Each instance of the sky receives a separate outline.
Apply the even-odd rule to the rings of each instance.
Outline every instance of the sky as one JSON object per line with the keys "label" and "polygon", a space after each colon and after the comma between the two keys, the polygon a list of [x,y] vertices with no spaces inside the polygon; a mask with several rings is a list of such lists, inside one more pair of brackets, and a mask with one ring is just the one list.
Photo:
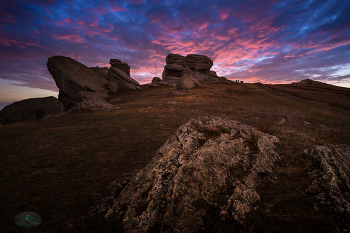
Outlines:
{"label": "sky", "polygon": [[258,82],[275,84],[296,82],[307,78],[335,85],[350,87],[350,0],[342,0],[191,0],[122,0],[112,1],[90,0],[18,0],[4,1],[0,0],[0,109],[7,104],[23,99],[36,97],[53,96],[57,97],[58,89],[46,66],[47,59],[54,55],[69,56],[88,66],[109,66],[109,59],[114,58],[130,64],[131,76],[142,84],[151,82],[153,77],[161,77],[167,54],[174,53],[184,55],[191,54],[201,54],[209,57],[215,62],[212,68],[218,75],[234,80],[238,79],[245,82]]}

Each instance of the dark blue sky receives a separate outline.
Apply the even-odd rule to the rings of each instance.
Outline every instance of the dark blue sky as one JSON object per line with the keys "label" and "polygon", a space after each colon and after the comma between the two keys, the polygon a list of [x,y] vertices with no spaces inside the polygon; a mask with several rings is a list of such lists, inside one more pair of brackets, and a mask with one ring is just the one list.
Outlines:
{"label": "dark blue sky", "polygon": [[116,58],[128,63],[131,67],[131,76],[141,83],[148,83],[155,76],[161,77],[167,53],[175,53],[186,55],[192,53],[207,55],[215,61],[212,70],[216,70],[219,75],[248,82],[279,83],[288,83],[308,78],[333,84],[350,86],[350,0],[344,0],[231,0],[227,1],[211,0],[129,0],[111,1],[89,0],[28,0],[24,1],[13,0],[0,2],[0,104],[31,97],[53,95],[57,97],[57,88],[53,79],[47,70],[46,64],[48,57],[55,55],[69,56],[88,66],[109,66],[109,58]]}

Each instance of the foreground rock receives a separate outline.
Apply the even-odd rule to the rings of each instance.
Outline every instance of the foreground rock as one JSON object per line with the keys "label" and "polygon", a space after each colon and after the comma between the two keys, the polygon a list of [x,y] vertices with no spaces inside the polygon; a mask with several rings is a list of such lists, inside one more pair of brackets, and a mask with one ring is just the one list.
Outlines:
{"label": "foreground rock", "polygon": [[112,222],[122,224],[124,232],[196,232],[205,228],[205,219],[209,216],[220,216],[221,221],[232,221],[241,222],[260,197],[256,190],[258,178],[262,174],[267,175],[273,172],[275,163],[281,158],[274,150],[276,144],[279,140],[278,138],[258,131],[254,128],[229,119],[214,117],[204,117],[196,120],[192,120],[180,127],[164,144],[158,151],[151,163],[141,170],[121,192],[114,203],[105,216]]}
{"label": "foreground rock", "polygon": [[162,76],[162,80],[172,84],[176,84],[180,78],[183,76],[186,71],[186,67],[190,71],[190,75],[197,80],[202,84],[216,83],[228,81],[226,78],[217,76],[215,71],[210,71],[210,69],[213,65],[213,61],[208,57],[204,55],[190,54],[185,57],[177,54],[169,54],[166,58],[166,65],[163,72]]}
{"label": "foreground rock", "polygon": [[336,213],[350,221],[350,148],[346,145],[336,145],[326,144],[322,146],[316,146],[311,150],[305,152],[310,160],[310,162],[308,167],[310,175],[314,176],[314,180],[307,190],[307,192],[312,194],[321,199],[322,204],[326,204],[328,198],[330,198]]}
{"label": "foreground rock", "polygon": [[75,105],[69,110],[71,111],[85,109],[93,110],[98,109],[104,109],[109,110],[118,108],[118,107],[114,105],[109,103],[104,99],[108,97],[109,96],[105,93],[91,92],[86,91],[82,91],[77,94],[77,101]]}
{"label": "foreground rock", "polygon": [[57,98],[50,96],[52,97],[37,98],[33,98],[15,102],[3,108],[0,112],[0,123],[4,125],[12,123],[41,119],[49,115],[63,114],[67,110]]}
{"label": "foreground rock", "polygon": [[59,94],[58,98],[65,107],[69,109],[74,105],[76,101],[77,95],[80,91],[86,91],[106,93],[111,92],[115,92],[118,90],[118,86],[114,83],[108,81],[83,64],[69,57],[59,56],[53,56],[48,59],[47,66],[49,71],[53,77],[59,90]]}

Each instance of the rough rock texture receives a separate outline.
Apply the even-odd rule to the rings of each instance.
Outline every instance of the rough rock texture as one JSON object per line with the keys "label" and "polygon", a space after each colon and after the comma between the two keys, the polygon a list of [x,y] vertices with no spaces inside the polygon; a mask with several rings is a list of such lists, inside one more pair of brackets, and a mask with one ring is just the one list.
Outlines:
{"label": "rough rock texture", "polygon": [[37,98],[33,98],[15,102],[3,108],[0,112],[0,123],[4,125],[12,123],[33,120],[41,119],[46,116],[51,115],[60,114],[66,111],[66,109],[58,99],[54,97],[50,96],[51,97]]}
{"label": "rough rock texture", "polygon": [[107,80],[107,76],[109,69],[110,68],[104,67],[100,67],[96,66],[98,67],[89,67],[89,69],[90,69],[96,73],[101,77]]}
{"label": "rough rock texture", "polygon": [[260,174],[268,174],[273,172],[275,163],[281,157],[273,150],[279,138],[258,131],[254,128],[229,119],[214,117],[204,117],[197,119],[193,119],[179,128],[164,144],[158,151],[150,164],[140,171],[122,191],[105,216],[112,222],[118,222],[122,224],[125,232],[197,232],[205,227],[204,220],[208,213],[212,216],[221,216],[224,222],[228,219],[240,222],[260,198],[256,190],[256,182]]}
{"label": "rough rock texture", "polygon": [[133,79],[126,73],[119,69],[115,67],[111,67],[107,75],[107,80],[113,83],[117,84],[120,89],[133,90],[137,89],[141,89],[140,85],[137,81]]}
{"label": "rough rock texture", "polygon": [[49,71],[53,77],[59,90],[59,94],[58,98],[64,106],[68,109],[74,105],[76,101],[77,93],[81,91],[102,92],[117,92],[117,86],[103,78],[83,64],[69,57],[59,56],[53,56],[48,59],[47,66]]}
{"label": "rough rock texture", "polygon": [[315,179],[311,185],[307,188],[307,192],[311,194],[319,193],[318,196],[326,194],[331,200],[335,206],[335,210],[337,213],[346,217],[350,221],[350,183],[349,179],[350,175],[350,148],[346,145],[338,145],[326,144],[322,146],[314,146],[312,150],[305,152],[310,160],[308,168],[310,172],[308,174],[316,175]]}
{"label": "rough rock texture", "polygon": [[126,63],[120,61],[122,60],[114,59],[110,59],[110,63],[112,67],[118,68],[120,70],[124,72],[129,76],[130,76],[130,66]]}
{"label": "rough rock texture", "polygon": [[166,65],[163,72],[162,77],[163,80],[169,83],[176,84],[186,71],[186,68],[188,68],[192,77],[198,80],[201,84],[216,83],[224,81],[227,81],[227,79],[223,77],[218,77],[215,71],[209,71],[213,64],[213,62],[208,56],[194,54],[190,54],[185,57],[177,54],[169,54],[166,58]]}
{"label": "rough rock texture", "polygon": [[71,111],[83,109],[88,109],[92,110],[97,109],[105,109],[109,110],[118,108],[118,107],[112,104],[108,103],[105,99],[108,95],[105,93],[83,91],[82,91],[77,94],[77,100],[76,104],[69,110]]}
{"label": "rough rock texture", "polygon": [[184,74],[181,76],[176,85],[177,90],[188,90],[201,85],[199,81],[197,79],[193,78],[188,67],[186,67],[185,70]]}

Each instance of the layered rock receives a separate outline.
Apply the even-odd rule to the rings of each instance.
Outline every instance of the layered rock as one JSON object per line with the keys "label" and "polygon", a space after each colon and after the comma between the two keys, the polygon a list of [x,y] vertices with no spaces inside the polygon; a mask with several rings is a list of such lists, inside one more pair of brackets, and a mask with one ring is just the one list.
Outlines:
{"label": "layered rock", "polygon": [[75,105],[70,109],[70,111],[84,109],[94,110],[95,109],[105,109],[109,110],[118,108],[114,105],[109,103],[104,99],[108,97],[109,96],[105,93],[93,92],[84,91],[80,91],[77,95],[77,101]]}
{"label": "layered rock", "polygon": [[169,54],[166,58],[166,65],[163,72],[162,77],[163,80],[169,83],[176,84],[180,78],[184,75],[185,67],[189,69],[193,78],[197,79],[201,84],[216,83],[220,82],[224,79],[217,77],[217,76],[215,71],[210,71],[210,69],[213,65],[213,61],[208,57],[204,55],[190,54],[185,57],[177,54]]}
{"label": "layered rock", "polygon": [[68,109],[72,107],[75,104],[78,92],[82,91],[101,92],[101,93],[116,92],[118,89],[117,85],[106,80],[83,64],[69,57],[59,56],[53,56],[48,59],[47,66],[49,71],[53,77],[59,90],[59,94],[58,98],[64,106]]}
{"label": "layered rock", "polygon": [[326,144],[322,146],[315,146],[310,150],[305,152],[310,162],[308,163],[309,174],[313,176],[314,180],[307,190],[307,192],[317,196],[325,203],[327,197],[329,197],[335,208],[336,213],[344,217],[350,222],[350,148],[346,145],[338,145]]}
{"label": "layered rock", "polygon": [[130,66],[126,63],[120,61],[122,60],[116,59],[110,59],[111,68],[112,67],[113,67],[117,68],[122,71],[126,73],[126,74],[130,76]]}
{"label": "layered rock", "polygon": [[158,151],[150,164],[140,171],[121,192],[105,216],[112,223],[121,222],[124,232],[197,232],[205,229],[205,219],[207,215],[214,216],[220,216],[223,222],[228,221],[240,222],[260,198],[256,188],[260,174],[268,175],[274,171],[274,165],[281,157],[273,150],[279,138],[258,131],[254,128],[229,119],[214,117],[205,117],[194,119],[183,125],[171,136]]}
{"label": "layered rock", "polygon": [[41,119],[49,115],[61,114],[65,112],[66,108],[62,104],[57,98],[51,96],[49,97],[39,98],[35,98],[27,99],[15,102],[3,108],[0,112],[0,123],[4,125],[19,122],[33,120]]}
{"label": "layered rock", "polygon": [[113,83],[117,84],[120,89],[130,90],[141,89],[140,84],[135,80],[131,78],[128,74],[121,70],[115,67],[111,67],[108,72],[107,76],[107,80]]}

